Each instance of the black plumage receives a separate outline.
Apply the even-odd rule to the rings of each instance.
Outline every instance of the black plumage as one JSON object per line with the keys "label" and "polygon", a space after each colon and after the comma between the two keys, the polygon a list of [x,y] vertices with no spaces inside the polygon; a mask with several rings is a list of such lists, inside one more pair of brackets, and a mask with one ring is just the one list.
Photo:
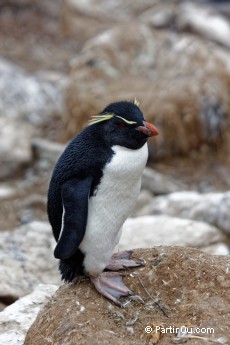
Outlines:
{"label": "black plumage", "polygon": [[[62,194],[68,192],[68,184],[75,183],[80,185],[88,177],[92,178],[89,192],[89,196],[93,194],[103,174],[103,167],[111,158],[113,154],[112,150],[104,140],[101,126],[97,125],[87,127],[71,141],[59,159],[55,167],[50,183],[48,193],[48,208],[47,206],[49,220],[52,227],[54,237],[57,243],[61,232],[63,207],[62,200]],[[76,242],[75,253],[72,253],[72,256],[62,257],[61,252],[61,248],[57,251],[55,257],[60,258],[59,268],[63,280],[68,281],[72,281],[75,276],[83,273],[83,264],[84,255],[77,247],[78,240]],[[77,222],[82,221],[84,228],[81,229],[79,239],[83,239],[87,217],[87,205],[84,204],[80,209],[72,207],[72,215]],[[88,190],[84,191],[84,188],[90,187],[83,183],[80,191],[76,191],[82,201],[82,194],[87,195],[88,199]],[[76,231],[72,234],[79,234],[79,229],[76,225]],[[64,243],[66,247],[70,241],[72,245],[71,239]]]}

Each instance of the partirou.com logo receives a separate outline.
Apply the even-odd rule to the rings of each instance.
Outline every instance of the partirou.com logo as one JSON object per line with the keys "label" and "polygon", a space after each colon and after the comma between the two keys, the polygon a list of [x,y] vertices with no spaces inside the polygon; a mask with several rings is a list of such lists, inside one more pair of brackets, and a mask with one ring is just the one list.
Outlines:
{"label": "partirou.com logo", "polygon": [[175,335],[179,333],[181,334],[185,334],[186,335],[191,334],[195,335],[195,334],[199,335],[204,334],[214,334],[214,328],[210,327],[200,327],[202,328],[196,327],[190,327],[183,325],[179,327],[173,326],[163,326],[157,325],[151,326],[149,325],[145,327],[145,331],[147,334],[156,333],[167,334],[167,333],[171,334],[175,334]]}

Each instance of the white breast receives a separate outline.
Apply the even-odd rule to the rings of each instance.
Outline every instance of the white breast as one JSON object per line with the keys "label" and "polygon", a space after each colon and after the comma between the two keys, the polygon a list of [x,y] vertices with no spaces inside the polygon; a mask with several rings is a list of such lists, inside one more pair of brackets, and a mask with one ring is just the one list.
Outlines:
{"label": "white breast", "polygon": [[135,150],[128,149],[120,146],[111,147],[115,153],[110,162],[105,167],[103,176],[95,195],[89,199],[88,216],[86,232],[83,240],[79,247],[85,255],[84,266],[86,271],[92,274],[96,274],[102,272],[108,263],[115,247],[119,240],[121,227],[126,219],[130,215],[140,190],[141,180],[141,176],[147,160],[148,154],[147,143],[142,148]]}

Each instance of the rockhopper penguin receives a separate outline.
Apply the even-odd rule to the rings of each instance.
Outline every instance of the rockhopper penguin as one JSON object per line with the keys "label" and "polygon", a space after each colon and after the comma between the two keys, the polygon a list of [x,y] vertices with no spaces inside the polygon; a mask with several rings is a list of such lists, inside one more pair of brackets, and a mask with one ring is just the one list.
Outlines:
{"label": "rockhopper penguin", "polygon": [[57,244],[54,253],[55,258],[60,259],[59,267],[63,281],[71,282],[76,276],[84,274],[89,276],[98,291],[107,298],[120,305],[119,297],[131,295],[131,291],[125,286],[119,274],[111,271],[132,267],[140,266],[140,263],[129,259],[132,252],[124,252],[112,255],[121,235],[121,227],[133,209],[140,190],[142,173],[148,157],[147,139],[158,134],[157,129],[151,124],[145,121],[137,101],[129,102],[123,101],[110,104],[98,116],[93,116],[86,128],[71,141],[59,159],[53,172],[48,193],[48,215]]}

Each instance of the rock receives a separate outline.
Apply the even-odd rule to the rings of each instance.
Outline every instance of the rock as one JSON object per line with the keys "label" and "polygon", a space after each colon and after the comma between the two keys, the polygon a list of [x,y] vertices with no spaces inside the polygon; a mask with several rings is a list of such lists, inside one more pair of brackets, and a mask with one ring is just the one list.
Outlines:
{"label": "rock", "polygon": [[224,15],[228,18],[230,18],[230,9],[229,2],[225,0],[220,1],[218,0],[213,0],[215,1],[210,0],[211,5],[215,7],[218,11],[219,12]]}
{"label": "rock", "polygon": [[155,9],[155,5],[159,3],[159,1],[152,2],[151,0],[146,0],[139,2],[134,2],[130,0],[122,1],[123,0],[112,1],[86,0],[88,1],[80,0],[64,0],[62,8],[62,28],[65,34],[75,37],[78,43],[84,43],[85,41],[110,28],[124,22],[130,21],[140,15],[150,7]]}
{"label": "rock", "polygon": [[[146,250],[138,250],[134,252],[133,258],[145,260],[145,267],[128,270],[124,274],[124,282],[143,300],[133,300],[121,309],[98,294],[87,278],[79,280],[78,284],[71,284],[62,286],[40,312],[37,318],[27,334],[24,345],[72,344],[133,345],[148,343],[154,344],[154,339],[160,339],[160,345],[166,345],[187,340],[194,345],[202,345],[205,339],[208,343],[230,344],[229,329],[230,307],[229,301],[230,276],[230,258],[226,256],[212,256],[194,249],[177,247],[160,247]],[[171,332],[153,333],[157,326],[164,328],[171,326]],[[183,338],[179,338],[182,333],[174,328],[189,327],[190,334],[184,334]],[[152,329],[152,333],[147,334],[144,329],[149,325]],[[195,328],[202,329],[206,334],[195,332]]]}
{"label": "rock", "polygon": [[31,325],[34,321],[38,313],[43,306],[48,300],[57,290],[58,286],[54,285],[49,285],[40,284],[36,288],[32,293],[20,299],[11,305],[4,309],[0,314],[0,344],[17,345],[23,345],[26,333]]}
{"label": "rock", "polygon": [[[109,18],[100,13],[100,8],[96,2],[97,1],[86,1],[64,0],[62,8],[62,29],[66,36],[74,36],[79,44],[84,42],[88,39],[107,29],[113,22],[114,26],[120,20],[115,17],[111,15]],[[101,9],[105,8],[101,5]]]}
{"label": "rock", "polygon": [[63,110],[64,104],[62,89],[58,87],[58,83],[49,82],[46,78],[33,75],[30,74],[21,68],[1,58],[0,61],[0,92],[1,96],[0,101],[0,117],[11,119],[19,119],[20,121],[24,120],[28,121],[35,126],[48,123],[52,114],[56,113],[60,114]]}
{"label": "rock", "polygon": [[202,36],[206,38],[217,42],[229,48],[230,48],[230,24],[227,18],[215,11],[213,7],[203,6],[189,2],[181,5],[181,8],[177,19],[180,29],[187,30],[191,31]]}
{"label": "rock", "polygon": [[63,85],[56,80],[51,82],[48,74],[46,77],[31,75],[21,68],[1,58],[0,61],[0,92],[1,96],[0,101],[0,158],[1,164],[0,179],[8,177],[16,172],[26,164],[30,163],[32,158],[31,145],[31,137],[40,132],[42,126],[49,124],[53,115],[59,114],[63,111],[64,107]]}
{"label": "rock", "polygon": [[22,167],[30,162],[32,158],[31,145],[31,138],[34,132],[33,126],[29,124],[22,120],[8,119],[0,116],[0,158],[1,164],[0,175],[0,179],[8,177],[14,173]]}
{"label": "rock", "polygon": [[4,231],[0,232],[0,260],[1,264],[0,269],[0,276],[3,277],[0,282],[0,300],[10,299],[11,300],[15,300],[31,292],[38,283],[59,284],[60,280],[56,261],[53,256],[54,242],[49,223],[35,221],[31,223],[20,227],[13,231]]}
{"label": "rock", "polygon": [[180,154],[188,154],[194,150],[201,150],[204,145],[219,147],[228,142],[228,130],[230,109],[228,100],[229,92],[229,80],[230,72],[228,55],[225,50],[212,43],[206,43],[198,37],[169,31],[159,31],[144,23],[136,21],[117,26],[86,42],[81,52],[72,62],[72,70],[70,74],[70,82],[67,92],[67,106],[68,110],[67,123],[69,138],[86,126],[90,116],[98,113],[109,103],[115,100],[130,100],[138,98],[145,117],[149,122],[153,122],[159,129],[160,135],[149,142],[150,158],[170,157]]}
{"label": "rock", "polygon": [[152,192],[154,194],[166,194],[170,193],[184,189],[185,186],[180,182],[173,179],[173,178],[166,175],[160,173],[150,168],[145,168],[145,169],[142,176],[142,188]]}
{"label": "rock", "polygon": [[142,189],[140,192],[140,193],[136,202],[136,204],[132,213],[133,218],[134,217],[138,216],[139,212],[139,210],[143,208],[147,205],[152,201],[153,197],[152,193],[145,189]]}
{"label": "rock", "polygon": [[175,25],[176,19],[177,18],[178,6],[175,2],[176,1],[166,1],[162,2],[162,1],[157,4],[156,2],[148,9],[140,15],[139,14],[138,19],[142,22],[146,23],[151,26],[157,28],[161,29],[164,28],[170,28],[170,26]]}
{"label": "rock", "polygon": [[154,198],[151,204],[146,206],[141,212],[141,215],[148,214],[165,214],[178,217],[197,220],[206,222],[211,224],[215,226],[220,229],[227,234],[230,234],[230,216],[229,212],[230,206],[230,192],[220,193],[210,193],[200,194],[196,192],[190,191],[185,191],[183,192],[179,192],[173,193],[167,196],[161,196]]}
{"label": "rock", "polygon": [[230,254],[230,250],[229,246],[228,246],[224,243],[216,243],[218,244],[213,244],[206,247],[203,247],[202,250],[203,251],[209,254],[216,255],[228,255]]}
{"label": "rock", "polygon": [[39,160],[43,162],[45,165],[45,163],[52,166],[55,165],[59,157],[64,150],[66,146],[62,144],[54,142],[41,138],[36,138],[32,140],[32,145],[34,156],[34,158]]}
{"label": "rock", "polygon": [[176,180],[171,177],[164,174],[158,172],[152,168],[146,167],[144,170],[142,177],[141,191],[138,198],[134,209],[131,216],[136,217],[142,214],[142,210],[147,208],[152,202],[153,198],[153,194],[155,195],[162,194],[166,194],[184,189],[184,184]]}
{"label": "rock", "polygon": [[1,183],[3,184],[0,184],[0,201],[12,198],[16,194],[16,190],[11,186],[5,183]]}
{"label": "rock", "polygon": [[149,248],[160,245],[175,246],[185,246],[202,248],[215,243],[224,242],[225,238],[221,232],[216,228],[206,223],[166,216],[162,215],[163,216],[146,216],[135,218],[130,218],[123,224],[123,230],[120,241],[117,247],[120,250],[139,248]]}

